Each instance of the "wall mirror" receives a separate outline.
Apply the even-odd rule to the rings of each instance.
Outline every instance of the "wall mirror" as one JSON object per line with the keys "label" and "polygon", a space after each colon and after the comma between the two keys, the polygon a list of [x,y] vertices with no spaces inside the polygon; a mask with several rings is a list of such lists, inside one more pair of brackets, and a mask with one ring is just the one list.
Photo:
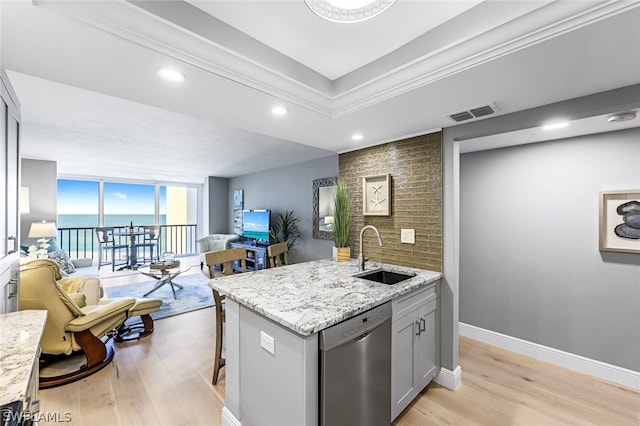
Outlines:
{"label": "wall mirror", "polygon": [[317,179],[313,181],[313,238],[333,240],[333,222],[334,196],[338,179],[337,177]]}

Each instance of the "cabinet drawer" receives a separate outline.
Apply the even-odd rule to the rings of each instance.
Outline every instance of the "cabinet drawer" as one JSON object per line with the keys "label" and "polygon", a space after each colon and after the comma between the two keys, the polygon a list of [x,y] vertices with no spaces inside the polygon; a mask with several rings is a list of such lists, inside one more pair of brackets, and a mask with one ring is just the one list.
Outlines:
{"label": "cabinet drawer", "polygon": [[436,282],[431,285],[419,289],[397,298],[392,301],[392,308],[394,321],[403,317],[410,313],[419,307],[437,298],[436,287]]}

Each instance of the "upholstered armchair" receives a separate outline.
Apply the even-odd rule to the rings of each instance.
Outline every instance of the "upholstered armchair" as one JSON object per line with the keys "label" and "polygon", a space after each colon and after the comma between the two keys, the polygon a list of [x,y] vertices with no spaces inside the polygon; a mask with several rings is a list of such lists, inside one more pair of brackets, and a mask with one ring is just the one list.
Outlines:
{"label": "upholstered armchair", "polygon": [[200,260],[201,260],[200,265],[202,271],[205,263],[205,258],[204,254],[208,252],[224,250],[229,249],[231,241],[237,241],[241,238],[236,234],[210,234],[197,239],[197,242],[199,246]]}
{"label": "upholstered armchair", "polygon": [[[67,293],[60,283],[62,279],[58,265],[49,259],[39,259],[20,265],[20,285],[18,306],[19,310],[46,310],[48,315],[41,341],[41,346],[44,361],[49,356],[69,355],[79,353],[84,355],[86,362],[74,371],[51,377],[40,377],[40,387],[45,388],[72,382],[92,374],[107,365],[113,359],[113,347],[105,342],[103,338],[123,324],[136,303],[136,299],[130,298],[114,299],[97,304],[88,304],[89,297],[94,298],[96,293],[95,287],[87,293]],[[85,281],[66,279],[64,283],[68,288],[89,289],[91,280]]]}

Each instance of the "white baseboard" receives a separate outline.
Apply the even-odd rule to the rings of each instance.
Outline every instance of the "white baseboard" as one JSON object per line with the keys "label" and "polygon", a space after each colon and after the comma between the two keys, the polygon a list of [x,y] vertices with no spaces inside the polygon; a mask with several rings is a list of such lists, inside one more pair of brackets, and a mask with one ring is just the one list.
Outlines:
{"label": "white baseboard", "polygon": [[462,371],[459,365],[452,371],[445,368],[441,368],[439,372],[434,379],[434,381],[442,386],[447,388],[451,390],[455,390],[461,383],[462,379]]}
{"label": "white baseboard", "polygon": [[225,406],[224,405],[222,412],[222,417],[221,422],[222,426],[241,426],[241,422],[237,419],[235,417],[231,411]]}
{"label": "white baseboard", "polygon": [[471,338],[527,356],[602,379],[636,390],[640,390],[640,372],[638,372],[556,349],[474,326],[459,322],[459,335]]}

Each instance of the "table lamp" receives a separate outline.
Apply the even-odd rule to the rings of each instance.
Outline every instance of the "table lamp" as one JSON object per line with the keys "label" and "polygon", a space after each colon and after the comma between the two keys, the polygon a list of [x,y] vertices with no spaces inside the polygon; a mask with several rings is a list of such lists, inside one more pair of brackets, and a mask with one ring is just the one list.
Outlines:
{"label": "table lamp", "polygon": [[331,228],[333,226],[334,222],[334,216],[325,216],[324,219],[324,224],[329,228]]}
{"label": "table lamp", "polygon": [[32,222],[28,235],[29,238],[38,238],[39,248],[44,251],[45,255],[49,246],[48,242],[48,238],[56,237],[57,233],[56,222],[48,222],[44,221],[38,222]]}

